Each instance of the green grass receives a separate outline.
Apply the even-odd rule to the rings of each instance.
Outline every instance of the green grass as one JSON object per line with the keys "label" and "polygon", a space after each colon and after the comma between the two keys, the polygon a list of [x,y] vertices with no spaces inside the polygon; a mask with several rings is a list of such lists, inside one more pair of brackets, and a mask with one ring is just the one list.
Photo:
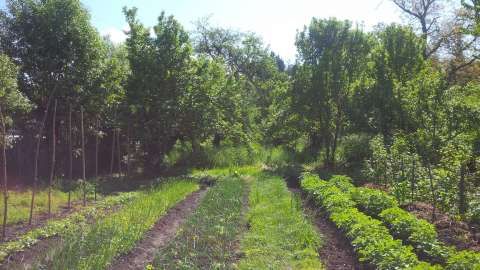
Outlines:
{"label": "green grass", "polygon": [[197,177],[209,175],[210,176],[214,176],[219,177],[217,176],[242,175],[249,175],[251,176],[259,174],[261,172],[261,168],[260,165],[247,165],[245,166],[238,166],[222,167],[204,170],[193,170],[192,175]]}
{"label": "green grass", "polygon": [[98,202],[93,206],[89,206],[62,219],[48,221],[44,226],[34,229],[18,237],[14,240],[6,242],[0,244],[0,262],[2,262],[9,254],[23,250],[38,242],[40,239],[44,239],[55,235],[59,235],[61,236],[72,230],[76,230],[82,226],[85,226],[87,219],[94,220],[103,216],[107,210],[113,207],[126,204],[138,196],[139,196],[140,192],[128,192],[113,196],[109,196]]}
{"label": "green grass", "polygon": [[155,269],[231,269],[235,267],[233,265],[236,260],[236,251],[238,244],[238,236],[244,227],[244,221],[242,218],[242,198],[246,189],[246,183],[237,177],[227,177],[227,178],[217,182],[216,186],[212,187],[207,193],[199,206],[192,216],[190,216],[175,239],[167,246],[158,252],[154,261],[154,265]]}
{"label": "green grass", "polygon": [[319,259],[317,250],[321,243],[320,237],[312,225],[303,214],[298,200],[288,190],[284,181],[279,177],[263,175],[254,182],[249,196],[250,210],[248,214],[250,229],[245,235],[241,242],[241,249],[245,256],[240,262],[239,269],[324,269]]}
{"label": "green grass", "polygon": [[148,192],[142,194],[130,204],[115,213],[97,221],[83,230],[71,231],[62,239],[62,244],[49,258],[46,263],[47,269],[105,269],[112,261],[115,257],[131,250],[142,237],[168,209],[186,197],[186,196],[199,188],[197,183],[190,181],[171,181],[162,184]]}
{"label": "green grass", "polygon": [[[30,212],[31,194],[30,190],[20,192],[16,191],[9,191],[9,198],[8,203],[9,211],[7,217],[7,224],[14,224],[25,221],[28,221]],[[48,190],[41,190],[36,192],[34,208],[34,215],[37,215],[41,213],[48,213]],[[67,206],[68,198],[68,193],[55,189],[52,192],[52,213],[58,212],[61,206]],[[76,191],[72,193],[72,201],[79,200],[82,198],[82,191]],[[0,213],[0,219],[3,220],[3,210]],[[3,206],[3,194],[1,194],[0,198]]]}

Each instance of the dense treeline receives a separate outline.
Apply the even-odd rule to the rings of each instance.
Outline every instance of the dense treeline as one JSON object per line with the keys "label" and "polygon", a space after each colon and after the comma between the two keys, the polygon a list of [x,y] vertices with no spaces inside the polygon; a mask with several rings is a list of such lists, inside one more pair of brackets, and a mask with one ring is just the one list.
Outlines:
{"label": "dense treeline", "polygon": [[205,152],[231,146],[247,148],[246,159],[251,159],[256,146],[275,147],[301,152],[304,159],[316,160],[326,169],[345,169],[362,179],[389,187],[401,202],[425,200],[436,208],[454,213],[474,215],[475,199],[480,184],[477,165],[480,154],[480,94],[478,57],[479,1],[448,2],[441,0],[392,0],[409,17],[410,25],[380,25],[368,32],[348,21],[314,18],[296,36],[297,60],[289,67],[255,35],[213,26],[206,20],[199,20],[190,34],[174,17],[161,13],[153,30],[138,21],[136,8],[123,10],[129,29],[126,42],[119,45],[101,37],[91,24],[88,12],[78,0],[9,0],[5,11],[0,12],[0,112],[4,145],[10,183],[32,184],[48,178],[50,187],[55,179],[95,178],[116,172],[126,175],[138,172],[158,174],[174,163],[182,163],[180,156],[188,153],[189,164],[209,165]]}

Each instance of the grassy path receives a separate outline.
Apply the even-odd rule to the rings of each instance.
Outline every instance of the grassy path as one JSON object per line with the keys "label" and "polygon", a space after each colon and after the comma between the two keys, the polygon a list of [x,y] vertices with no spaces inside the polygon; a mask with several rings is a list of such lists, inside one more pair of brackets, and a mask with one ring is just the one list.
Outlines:
{"label": "grassy path", "polygon": [[279,177],[260,173],[252,183],[249,198],[250,209],[248,213],[249,230],[245,234],[241,242],[241,250],[245,256],[239,261],[239,269],[324,269],[319,259],[317,250],[322,242],[319,235],[312,224],[303,214],[301,204],[297,198],[288,190],[284,180]]}
{"label": "grassy path", "polygon": [[159,250],[153,264],[156,269],[232,269],[234,263],[237,259],[238,236],[245,227],[242,215],[243,198],[247,188],[247,183],[240,178],[229,176],[219,180],[215,186],[208,191],[201,203],[192,216],[190,216],[175,239],[171,241],[169,245]]}

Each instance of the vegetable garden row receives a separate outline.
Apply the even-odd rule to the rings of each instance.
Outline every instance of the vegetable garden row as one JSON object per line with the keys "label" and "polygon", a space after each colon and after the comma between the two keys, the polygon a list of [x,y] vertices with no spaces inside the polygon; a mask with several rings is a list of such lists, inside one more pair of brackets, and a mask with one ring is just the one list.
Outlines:
{"label": "vegetable garden row", "polygon": [[359,257],[359,260],[377,269],[480,269],[480,254],[470,251],[458,251],[444,244],[438,240],[434,225],[418,218],[399,207],[395,199],[382,191],[366,188],[357,188],[353,186],[349,177],[343,176],[333,176],[329,181],[321,180],[318,176],[307,173],[303,175],[301,183],[302,187],[315,201],[321,207],[326,210],[330,218],[336,225],[350,240]]}

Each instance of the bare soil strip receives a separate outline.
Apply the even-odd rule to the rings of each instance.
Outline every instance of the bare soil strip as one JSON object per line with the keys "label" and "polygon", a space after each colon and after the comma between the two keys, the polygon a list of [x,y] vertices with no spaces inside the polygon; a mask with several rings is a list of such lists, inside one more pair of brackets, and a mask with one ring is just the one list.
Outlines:
{"label": "bare soil strip", "polygon": [[189,195],[186,199],[179,203],[168,211],[167,214],[160,218],[151,230],[146,233],[144,237],[130,253],[120,257],[113,262],[109,269],[122,270],[130,270],[134,269],[143,270],[149,263],[153,261],[156,251],[170,242],[174,238],[176,233],[189,216],[198,206],[206,193],[207,189],[202,189]]}
{"label": "bare soil strip", "polygon": [[296,188],[290,188],[290,191],[301,196],[304,212],[308,215],[314,218],[314,222],[319,231],[322,235],[323,245],[319,253],[322,262],[325,266],[327,270],[357,270],[364,269],[358,261],[357,257],[350,243],[328,218],[325,213],[313,205],[302,193],[300,189]]}

